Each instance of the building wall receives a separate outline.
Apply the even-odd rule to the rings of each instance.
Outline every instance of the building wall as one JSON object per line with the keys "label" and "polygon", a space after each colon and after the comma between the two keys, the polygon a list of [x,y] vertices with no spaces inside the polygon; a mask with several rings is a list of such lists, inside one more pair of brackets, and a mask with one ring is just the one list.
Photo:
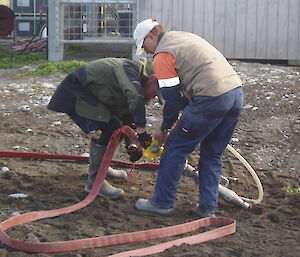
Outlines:
{"label": "building wall", "polygon": [[48,0],[10,0],[10,8],[14,11],[15,15],[15,23],[16,27],[15,30],[17,38],[30,37],[36,35],[37,37],[47,22],[47,10]]}
{"label": "building wall", "polygon": [[154,17],[169,30],[180,30],[192,32],[204,38],[212,44],[228,58],[241,59],[263,59],[300,60],[300,0],[139,0],[140,5],[139,20]]}

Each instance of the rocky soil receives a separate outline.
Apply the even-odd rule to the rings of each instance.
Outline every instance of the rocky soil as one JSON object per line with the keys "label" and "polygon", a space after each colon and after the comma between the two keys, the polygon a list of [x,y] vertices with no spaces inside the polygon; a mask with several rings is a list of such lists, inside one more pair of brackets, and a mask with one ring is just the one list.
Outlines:
{"label": "rocky soil", "polygon": [[[300,134],[299,102],[300,67],[231,61],[231,63],[240,75],[244,83],[245,103],[241,119],[233,138],[231,144],[252,166],[261,180],[264,188],[264,198],[261,204],[254,206],[250,209],[243,209],[221,199],[216,215],[234,218],[237,222],[237,233],[221,239],[193,246],[184,245],[172,248],[156,256],[288,256],[292,257],[300,256],[300,196],[283,191],[282,188],[288,186],[299,188],[300,148],[299,148]],[[194,179],[184,176],[181,182],[173,215],[169,217],[141,213],[134,209],[133,204],[140,197],[148,198],[152,195],[156,174],[156,169],[137,169],[137,180],[122,181],[115,179],[108,179],[111,183],[124,189],[126,194],[122,200],[110,200],[98,197],[91,205],[77,212],[59,217],[26,224],[9,230],[9,234],[19,239],[40,242],[79,239],[156,228],[183,223],[196,219],[193,209],[198,200],[198,189]],[[0,151],[13,151],[79,155],[88,154],[89,136],[84,135],[77,126],[70,121],[67,116],[49,111],[45,107],[56,87],[66,74],[62,74],[43,77],[15,76],[35,68],[26,66],[18,69],[0,70],[0,118],[1,122],[0,139]],[[83,161],[54,161],[0,158],[0,221],[30,211],[55,209],[75,204],[86,197],[83,187],[86,179],[87,163]],[[48,257],[92,257],[105,256],[122,251],[149,246],[166,240],[155,240],[141,243],[83,250],[75,252],[48,254],[31,254],[14,250],[0,244],[0,257],[27,257],[31,256]],[[250,198],[256,199],[258,194],[254,181],[242,164],[230,153],[226,151],[224,155],[224,164],[223,175],[230,178],[229,187],[240,195]],[[151,133],[160,125],[161,107],[154,101],[148,107],[148,125]],[[127,157],[122,147],[114,159],[127,161]],[[199,153],[195,151],[190,157],[189,162],[196,167]],[[25,197],[15,198],[10,196],[17,193]],[[130,174],[131,166],[121,166],[127,170]],[[142,162],[150,161],[143,157]]]}

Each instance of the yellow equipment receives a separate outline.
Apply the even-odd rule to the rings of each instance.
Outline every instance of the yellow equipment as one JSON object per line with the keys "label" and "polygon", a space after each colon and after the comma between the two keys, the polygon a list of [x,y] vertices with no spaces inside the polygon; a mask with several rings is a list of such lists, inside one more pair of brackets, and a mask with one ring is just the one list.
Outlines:
{"label": "yellow equipment", "polygon": [[149,147],[147,147],[144,151],[144,156],[152,160],[157,158],[161,157],[162,154],[164,149],[161,145],[160,147],[157,140],[153,140]]}

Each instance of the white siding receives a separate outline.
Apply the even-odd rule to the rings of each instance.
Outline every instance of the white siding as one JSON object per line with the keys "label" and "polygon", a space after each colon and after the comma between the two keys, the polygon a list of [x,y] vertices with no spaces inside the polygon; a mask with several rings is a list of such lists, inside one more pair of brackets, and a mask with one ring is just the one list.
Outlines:
{"label": "white siding", "polygon": [[170,30],[180,30],[193,32],[204,38],[222,52],[227,58],[244,59],[269,59],[300,60],[300,0],[139,0],[146,3],[140,11],[140,20],[147,18],[156,17],[159,22]]}

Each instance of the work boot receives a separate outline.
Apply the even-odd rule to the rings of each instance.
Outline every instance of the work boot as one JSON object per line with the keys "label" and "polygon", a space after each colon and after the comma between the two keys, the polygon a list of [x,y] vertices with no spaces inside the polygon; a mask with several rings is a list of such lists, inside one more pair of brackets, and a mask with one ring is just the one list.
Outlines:
{"label": "work boot", "polygon": [[194,211],[199,217],[199,218],[214,217],[215,217],[215,213],[214,210],[208,210],[200,207],[198,202],[197,204]]}
{"label": "work boot", "polygon": [[150,200],[144,199],[138,199],[135,204],[135,208],[141,211],[152,212],[157,213],[163,215],[169,215],[172,211],[174,209],[170,208],[163,208],[158,206]]}
{"label": "work boot", "polygon": [[[85,187],[85,191],[88,192],[90,191],[92,187],[98,172],[99,167],[103,158],[106,148],[106,146],[97,144],[92,140],[91,139],[90,152],[89,163],[88,178]],[[125,192],[121,189],[116,188],[108,183],[105,179],[101,189],[99,193],[100,196],[105,196],[111,198],[116,198],[121,197],[124,193]]]}
{"label": "work boot", "polygon": [[125,170],[115,169],[111,167],[109,167],[107,173],[107,175],[114,178],[127,179],[128,176],[126,171]]}
{"label": "work boot", "polygon": [[[101,196],[108,197],[112,199],[115,199],[120,197],[124,195],[124,191],[122,189],[116,188],[110,184],[105,179],[102,186],[102,187],[98,195]],[[88,185],[85,185],[85,191],[89,193],[91,189],[91,188],[88,187]]]}

